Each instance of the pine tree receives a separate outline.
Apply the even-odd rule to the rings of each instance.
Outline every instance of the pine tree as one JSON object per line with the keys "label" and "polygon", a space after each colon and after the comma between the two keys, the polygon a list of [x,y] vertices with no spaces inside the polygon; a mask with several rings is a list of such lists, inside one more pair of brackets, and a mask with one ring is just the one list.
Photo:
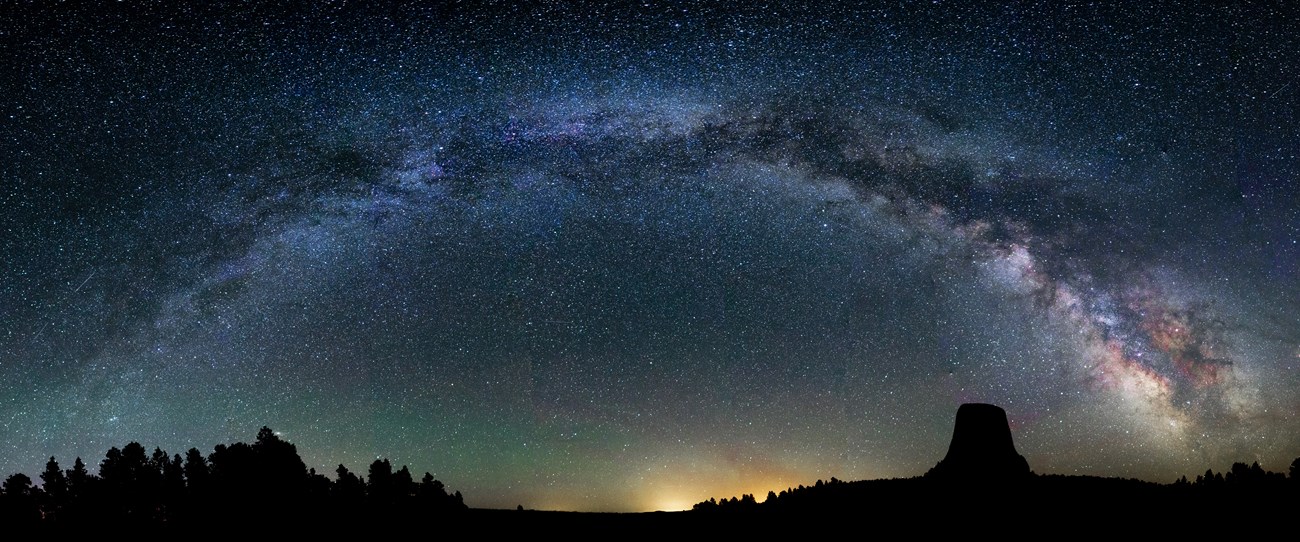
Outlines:
{"label": "pine tree", "polygon": [[59,465],[54,457],[50,457],[46,465],[45,470],[41,473],[42,487],[49,499],[57,506],[61,506],[67,502],[68,482],[65,473],[61,470]]}

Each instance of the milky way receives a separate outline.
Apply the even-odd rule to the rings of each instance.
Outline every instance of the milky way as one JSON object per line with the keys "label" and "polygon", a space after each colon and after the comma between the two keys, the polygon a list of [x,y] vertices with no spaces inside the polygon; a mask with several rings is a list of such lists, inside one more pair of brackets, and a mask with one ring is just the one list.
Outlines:
{"label": "milky way", "polygon": [[1019,449],[1037,472],[1133,477],[1164,481],[1245,460],[1281,471],[1300,453],[1300,137],[1296,125],[1300,48],[1297,13],[1256,6],[1211,10],[1033,5],[978,10],[943,4],[720,7],[692,2],[604,6],[495,4],[378,10],[325,3],[312,7],[9,6],[0,16],[3,50],[0,338],[0,472],[37,472],[49,456],[96,464],[106,449],[134,440],[174,452],[252,438],[263,424],[282,432],[317,470],[360,469],[379,456],[434,474],[473,505],[620,511],[683,507],[712,496],[759,493],[827,478],[860,479],[922,474],[942,456],[960,403],[990,401],[1006,408]]}

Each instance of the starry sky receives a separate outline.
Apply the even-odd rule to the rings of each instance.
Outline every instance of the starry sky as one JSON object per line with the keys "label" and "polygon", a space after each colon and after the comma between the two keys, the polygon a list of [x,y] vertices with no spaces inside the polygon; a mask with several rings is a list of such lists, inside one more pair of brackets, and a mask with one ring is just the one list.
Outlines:
{"label": "starry sky", "polygon": [[1056,2],[851,4],[656,2],[457,2],[378,6],[342,3],[3,2],[0,27],[0,473],[38,473],[49,456],[96,465],[106,449],[133,441],[175,452],[253,438],[265,424],[296,444],[308,465],[328,474],[340,463],[361,471],[378,456],[434,474],[473,506],[622,511],[682,508],[710,497],[777,490],[834,476],[846,480],[921,475],[944,455],[958,404],[989,401],[1006,408],[1019,449],[1036,472],[1132,477],[1164,482],[1246,460],[1280,472],[1300,453],[1300,25],[1296,8],[1268,1],[1225,7]]}

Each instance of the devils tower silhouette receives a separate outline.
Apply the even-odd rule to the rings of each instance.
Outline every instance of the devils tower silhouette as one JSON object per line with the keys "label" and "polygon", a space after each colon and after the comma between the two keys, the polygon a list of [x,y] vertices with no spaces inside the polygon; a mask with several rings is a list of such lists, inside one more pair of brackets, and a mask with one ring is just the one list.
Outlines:
{"label": "devils tower silhouette", "polygon": [[947,455],[927,473],[925,477],[936,480],[960,482],[966,481],[984,483],[1022,480],[1031,475],[1027,460],[1016,451],[1005,411],[1000,407],[989,404],[969,403],[961,405],[957,412],[953,435]]}

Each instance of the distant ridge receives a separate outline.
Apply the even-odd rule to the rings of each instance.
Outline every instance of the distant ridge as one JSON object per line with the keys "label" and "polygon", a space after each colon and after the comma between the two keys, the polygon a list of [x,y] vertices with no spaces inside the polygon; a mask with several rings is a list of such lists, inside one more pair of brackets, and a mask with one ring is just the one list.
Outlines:
{"label": "distant ridge", "polygon": [[952,439],[946,456],[926,474],[927,478],[943,481],[966,481],[986,483],[995,482],[1012,482],[1026,479],[1032,474],[1026,460],[1015,448],[1006,413],[1001,407],[992,404],[968,403],[960,406],[957,412]]}

